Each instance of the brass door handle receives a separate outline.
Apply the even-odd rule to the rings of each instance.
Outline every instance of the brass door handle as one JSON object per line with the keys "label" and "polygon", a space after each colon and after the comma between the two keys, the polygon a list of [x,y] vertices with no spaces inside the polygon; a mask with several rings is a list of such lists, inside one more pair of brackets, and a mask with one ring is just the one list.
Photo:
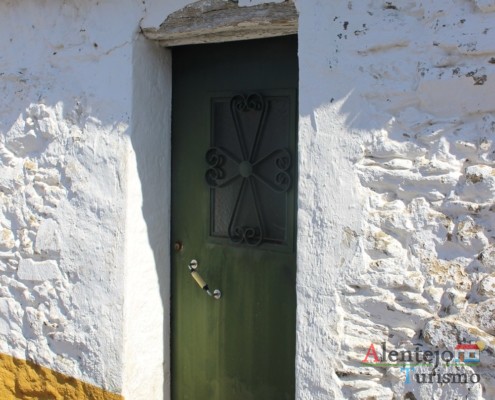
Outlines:
{"label": "brass door handle", "polygon": [[220,299],[222,295],[220,289],[215,289],[212,293],[208,285],[205,281],[196,270],[198,267],[198,262],[194,259],[192,260],[191,260],[188,266],[190,272],[193,279],[194,279],[201,289],[205,290],[208,295],[211,296],[216,299]]}

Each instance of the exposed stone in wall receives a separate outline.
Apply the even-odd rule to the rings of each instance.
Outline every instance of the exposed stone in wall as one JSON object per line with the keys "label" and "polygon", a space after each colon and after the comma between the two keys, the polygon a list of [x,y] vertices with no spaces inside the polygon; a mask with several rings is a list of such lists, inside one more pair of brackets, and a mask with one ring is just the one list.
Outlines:
{"label": "exposed stone in wall", "polygon": [[[130,200],[127,185],[129,181],[128,166],[136,164],[130,141],[133,110],[133,44],[139,33],[139,23],[151,2],[111,0],[66,2],[62,0],[43,2],[28,0],[22,2],[6,1],[0,3],[0,86],[3,101],[0,110],[0,353],[30,361],[66,376],[81,380],[117,393],[123,392],[124,358],[129,358],[124,345],[133,349],[129,398],[156,398],[163,390],[164,347],[167,339],[163,337],[164,318],[153,255],[142,214],[141,185],[136,171]],[[139,278],[127,284],[137,301],[126,311],[129,323],[124,324],[124,277],[128,275],[128,264]],[[163,137],[162,125],[154,124],[152,117],[139,120],[147,126],[135,133],[144,136],[150,130]],[[133,250],[125,251],[127,229],[134,229]],[[148,81],[158,97],[164,92],[158,78]],[[133,326],[133,313],[139,313],[144,322]],[[158,119],[165,119],[165,106],[158,104]],[[136,261],[126,261],[126,253],[136,252]],[[154,213],[155,224],[168,234],[168,229],[157,219]],[[136,103],[150,111],[144,96]],[[163,236],[152,235],[162,249]],[[149,70],[145,70],[143,81],[151,76]],[[148,314],[141,311],[147,307],[154,310]],[[139,62],[146,67],[148,59]]]}
{"label": "exposed stone in wall", "polygon": [[[311,322],[299,324],[301,383],[298,394],[304,399],[328,397],[362,399],[408,398],[412,399],[493,398],[495,377],[492,367],[495,363],[494,309],[495,185],[495,47],[491,2],[457,0],[453,2],[339,2],[327,7],[314,1],[311,6],[299,2],[300,19],[301,86],[311,85],[313,75],[319,75],[320,83],[301,93],[301,113],[311,121],[307,125],[303,118],[301,161],[300,227],[322,221],[315,229],[319,232],[300,238],[299,250],[309,254],[300,256],[299,264],[312,267],[299,269],[299,284],[305,286],[298,297],[299,317]],[[466,385],[405,383],[405,372],[393,367],[364,367],[361,363],[372,342],[379,349],[383,341],[389,350],[453,350],[457,343],[463,341],[483,341],[486,347],[481,353],[481,365],[467,368],[469,373],[480,373],[482,382]],[[319,299],[316,309],[308,305],[315,299],[309,294],[325,290],[313,280],[319,280],[334,290]],[[309,356],[309,342],[327,337],[319,356]],[[329,373],[313,378],[306,371],[325,368],[332,365],[336,376]],[[317,208],[324,217],[305,218],[311,207]],[[359,227],[356,220],[357,198],[361,201],[362,220]],[[324,42],[327,50],[324,56],[317,55]],[[315,30],[314,35],[304,33],[310,26]],[[313,56],[313,62],[303,60]],[[354,170],[354,181],[349,175]]]}
{"label": "exposed stone in wall", "polygon": [[[491,25],[464,2],[457,2],[457,7],[448,11],[411,3],[371,10],[377,19],[364,22],[368,36],[378,22],[393,29],[403,25],[403,39],[390,44],[367,43],[362,51],[361,72],[376,81],[363,95],[374,110],[388,120],[380,129],[374,129],[363,141],[363,156],[356,165],[365,198],[366,222],[363,227],[366,267],[359,279],[352,282],[357,290],[342,302],[346,311],[371,322],[379,337],[394,348],[419,342],[423,350],[452,350],[459,341],[485,339],[489,348],[482,353],[482,383],[485,398],[492,397],[494,375],[486,366],[495,363],[493,355],[494,313],[493,299],[489,299],[491,274],[494,266],[480,261],[480,254],[489,253],[495,241],[495,101],[493,97],[495,69],[489,61],[495,50]],[[459,388],[446,385],[401,385],[402,377],[385,370],[381,380],[385,394],[390,388],[398,394],[408,390],[418,398],[434,398],[436,392],[447,398],[454,395],[478,399],[483,391],[478,383]],[[432,330],[434,321],[451,326],[454,331]],[[470,326],[479,328],[479,336],[458,334]],[[492,37],[491,43],[484,41],[485,37]]]}
{"label": "exposed stone in wall", "polygon": [[118,393],[122,390],[124,326],[123,321],[126,168],[129,151],[128,129],[132,112],[132,44],[145,4],[130,1],[68,2],[56,0],[45,4],[29,0],[21,3],[9,1],[0,3],[1,24],[0,85],[3,101],[0,110],[0,353],[34,362],[51,370]]}
{"label": "exposed stone in wall", "polygon": [[[105,311],[106,305],[85,298],[80,289],[85,285],[95,285],[101,279],[112,279],[115,248],[101,246],[120,231],[109,221],[115,218],[119,209],[114,199],[119,187],[119,172],[99,168],[98,165],[115,164],[118,153],[111,155],[111,143],[117,141],[119,133],[101,126],[100,122],[90,117],[79,102],[71,109],[66,109],[62,103],[51,106],[39,103],[29,105],[0,139],[2,162],[0,166],[0,225],[1,229],[0,244],[1,291],[0,296],[0,352],[18,356],[67,374],[94,379],[94,365],[103,364],[102,346],[107,346],[107,339],[100,341],[91,315],[80,315],[82,310],[107,313],[110,320],[118,309]],[[92,259],[102,261],[103,271],[95,264],[89,268]],[[98,293],[98,288],[92,288],[94,294]]]}

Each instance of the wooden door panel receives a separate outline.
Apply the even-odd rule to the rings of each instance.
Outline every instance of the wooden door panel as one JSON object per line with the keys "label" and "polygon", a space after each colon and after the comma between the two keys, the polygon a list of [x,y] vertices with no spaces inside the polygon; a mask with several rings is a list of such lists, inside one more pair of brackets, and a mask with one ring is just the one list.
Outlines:
{"label": "wooden door panel", "polygon": [[[297,39],[293,37],[177,48],[173,49],[172,226],[172,242],[181,241],[183,249],[172,254],[172,399],[209,400],[278,400],[294,398],[295,338],[295,225],[297,96]],[[192,279],[187,267],[192,258],[199,261],[198,271],[213,289],[219,287],[223,298],[216,300],[207,296]],[[218,163],[217,156],[224,157],[223,163]],[[263,104],[262,110],[256,100]]]}

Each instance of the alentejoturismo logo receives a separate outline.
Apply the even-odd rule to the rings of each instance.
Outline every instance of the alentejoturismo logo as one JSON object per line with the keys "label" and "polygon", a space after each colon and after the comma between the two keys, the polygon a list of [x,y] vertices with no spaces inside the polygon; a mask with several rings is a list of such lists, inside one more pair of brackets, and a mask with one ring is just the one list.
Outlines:
{"label": "alentejoturismo logo", "polygon": [[414,383],[425,384],[441,383],[466,384],[472,384],[480,382],[481,377],[470,368],[479,365],[481,353],[485,349],[485,344],[481,341],[466,343],[459,343],[452,349],[439,350],[431,351],[422,349],[418,346],[411,350],[388,350],[384,341],[378,347],[371,343],[363,360],[361,361],[364,366],[379,367],[398,367],[404,374],[406,384]]}

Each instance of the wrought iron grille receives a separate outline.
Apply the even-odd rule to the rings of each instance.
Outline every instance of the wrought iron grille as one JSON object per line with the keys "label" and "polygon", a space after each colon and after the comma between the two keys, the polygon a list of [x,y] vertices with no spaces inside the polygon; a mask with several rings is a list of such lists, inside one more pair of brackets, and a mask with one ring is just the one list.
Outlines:
{"label": "wrought iron grille", "polygon": [[257,246],[267,243],[286,246],[288,239],[289,193],[292,183],[292,159],[290,149],[291,100],[290,96],[251,93],[212,98],[211,148],[206,153],[207,170],[204,178],[210,187],[210,236],[228,239],[235,244]]}

